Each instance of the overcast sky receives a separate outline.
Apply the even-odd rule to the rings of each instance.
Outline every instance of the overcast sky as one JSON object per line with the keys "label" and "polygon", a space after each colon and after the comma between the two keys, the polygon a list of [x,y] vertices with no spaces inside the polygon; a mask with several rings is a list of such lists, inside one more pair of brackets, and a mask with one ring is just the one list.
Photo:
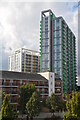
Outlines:
{"label": "overcast sky", "polygon": [[[1,54],[0,57],[2,56],[2,68],[0,66],[0,70],[1,69],[7,70],[8,68],[8,56],[16,49],[22,47],[26,47],[26,48],[35,50],[39,51],[39,32],[40,27],[39,22],[40,24],[41,11],[48,9],[51,9],[56,16],[61,16],[65,19],[67,23],[74,33],[77,38],[77,32],[78,28],[77,27],[78,23],[77,16],[78,18],[77,3],[75,2],[40,2],[5,2],[0,2],[0,54],[2,49],[2,55]],[[0,64],[1,66],[1,62]]]}

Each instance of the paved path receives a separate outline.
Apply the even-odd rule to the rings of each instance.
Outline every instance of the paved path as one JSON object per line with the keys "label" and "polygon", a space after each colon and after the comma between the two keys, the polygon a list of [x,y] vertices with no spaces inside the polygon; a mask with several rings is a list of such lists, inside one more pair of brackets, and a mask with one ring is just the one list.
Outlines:
{"label": "paved path", "polygon": [[[33,120],[44,120],[46,118],[50,118],[52,115],[52,113],[40,113],[39,116],[34,118]],[[59,117],[63,118],[63,116],[62,112],[58,112],[54,113],[56,116],[61,116]],[[23,116],[24,120],[28,120],[26,119],[26,115]],[[23,117],[21,116],[20,114],[19,118]]]}

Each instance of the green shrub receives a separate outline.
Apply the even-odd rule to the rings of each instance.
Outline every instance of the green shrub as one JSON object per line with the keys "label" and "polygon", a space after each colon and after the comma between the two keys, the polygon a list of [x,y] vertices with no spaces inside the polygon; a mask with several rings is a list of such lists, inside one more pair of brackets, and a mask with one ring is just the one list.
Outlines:
{"label": "green shrub", "polygon": [[65,114],[64,119],[65,120],[80,120],[80,118],[74,115],[75,116],[68,115],[67,117]]}

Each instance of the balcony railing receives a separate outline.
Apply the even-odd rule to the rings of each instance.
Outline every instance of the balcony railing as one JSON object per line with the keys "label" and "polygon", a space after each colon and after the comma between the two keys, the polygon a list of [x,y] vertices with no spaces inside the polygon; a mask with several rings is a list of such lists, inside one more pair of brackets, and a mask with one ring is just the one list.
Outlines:
{"label": "balcony railing", "polygon": [[61,92],[57,92],[59,93],[55,93],[55,95],[61,95]]}
{"label": "balcony railing", "polygon": [[55,85],[55,88],[61,88],[61,86],[59,85]]}
{"label": "balcony railing", "polygon": [[12,91],[11,94],[17,94],[17,91]]}
{"label": "balcony railing", "polygon": [[47,87],[48,89],[48,85],[35,85],[35,87]]}
{"label": "balcony railing", "polygon": [[12,83],[13,86],[18,86],[18,83]]}
{"label": "balcony railing", "polygon": [[7,91],[5,90],[4,92],[7,94],[13,94],[17,95],[18,94],[17,91],[9,91],[11,90]]}
{"label": "balcony railing", "polygon": [[44,95],[46,94],[47,96],[49,94],[48,90],[47,92],[41,92],[39,93]]}

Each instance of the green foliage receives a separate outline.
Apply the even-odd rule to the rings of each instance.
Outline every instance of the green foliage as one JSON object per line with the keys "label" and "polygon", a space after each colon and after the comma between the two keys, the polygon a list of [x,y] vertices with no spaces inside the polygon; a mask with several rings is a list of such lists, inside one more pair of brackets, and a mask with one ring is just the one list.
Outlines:
{"label": "green foliage", "polygon": [[64,115],[64,120],[80,120],[80,118],[74,115],[73,116],[69,114],[70,115],[65,116],[67,115]]}
{"label": "green foliage", "polygon": [[46,100],[46,104],[50,111],[50,112],[54,113],[53,112],[51,104],[51,97],[48,97]]}
{"label": "green foliage", "polygon": [[60,99],[58,106],[59,104],[59,110],[66,110],[66,101],[64,99]]}
{"label": "green foliage", "polygon": [[26,108],[26,104],[29,100],[32,95],[32,94],[36,89],[35,90],[35,85],[34,84],[30,85],[29,84],[25,85],[22,85],[20,88],[20,99],[19,97],[20,110],[22,113],[25,113]]}
{"label": "green foliage", "polygon": [[43,106],[41,107],[46,107],[46,99],[43,99],[41,105]]}
{"label": "green foliage", "polygon": [[46,100],[47,107],[49,108],[51,112],[53,112],[61,110],[64,108],[65,108],[65,101],[61,99],[53,93],[52,94],[50,98],[49,96]]}
{"label": "green foliage", "polygon": [[58,111],[59,109],[59,100],[57,96],[53,94],[52,94],[50,99],[51,107],[53,111]]}
{"label": "green foliage", "polygon": [[2,114],[2,120],[14,120],[16,116],[13,110],[12,104],[11,106],[9,99],[10,99],[10,96],[6,94],[3,100],[2,108],[1,112]]}
{"label": "green foliage", "polygon": [[80,92],[72,92],[72,94],[70,95],[68,95],[68,97],[66,95],[66,98],[69,98],[67,99],[66,100],[66,105],[67,113],[68,114],[64,115],[64,120],[71,120],[69,119],[74,120],[78,120],[76,119],[80,118]]}
{"label": "green foliage", "polygon": [[39,95],[40,96],[38,93],[34,92],[32,95],[32,96],[26,105],[27,113],[30,118],[32,118],[39,115],[41,108],[40,99]]}

